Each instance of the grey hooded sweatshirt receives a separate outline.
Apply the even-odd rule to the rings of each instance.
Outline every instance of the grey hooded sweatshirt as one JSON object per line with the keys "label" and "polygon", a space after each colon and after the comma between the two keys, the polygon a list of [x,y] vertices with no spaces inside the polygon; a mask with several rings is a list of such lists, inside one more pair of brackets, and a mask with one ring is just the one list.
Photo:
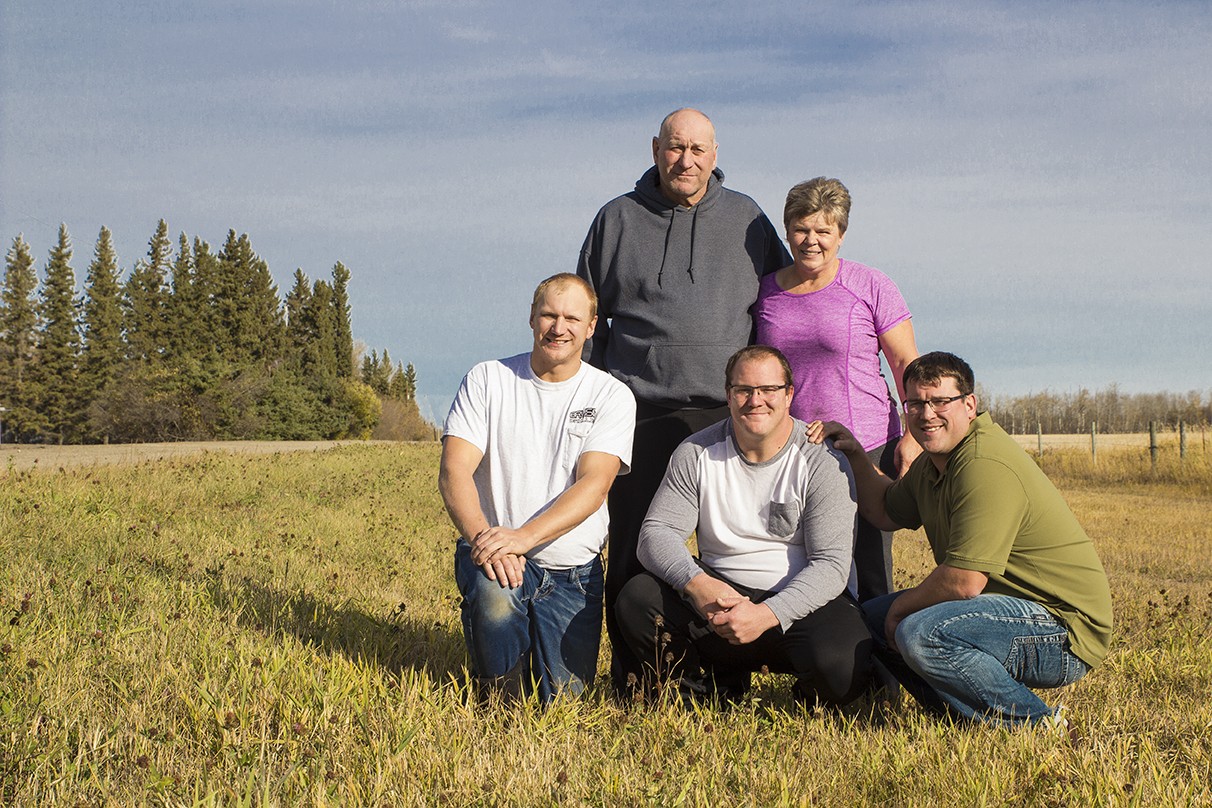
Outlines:
{"label": "grey hooded sweatshirt", "polygon": [[723,173],[715,168],[703,199],[688,209],[669,201],[660,191],[657,169],[654,165],[637,181],[635,190],[608,202],[595,217],[583,245],[577,273],[591,283],[599,296],[598,325],[586,349],[586,360],[624,382],[640,401],[672,409],[717,407],[724,403],[724,374],[727,358],[754,338],[750,309],[757,296],[760,277],[792,262],[771,222],[749,196],[722,187]]}

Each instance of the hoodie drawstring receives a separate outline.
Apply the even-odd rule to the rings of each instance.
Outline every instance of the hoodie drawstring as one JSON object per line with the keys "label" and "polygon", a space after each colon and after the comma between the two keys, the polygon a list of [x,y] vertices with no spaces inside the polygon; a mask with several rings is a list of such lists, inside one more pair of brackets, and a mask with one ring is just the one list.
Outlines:
{"label": "hoodie drawstring", "polygon": [[[686,269],[692,283],[695,283],[694,272],[695,243],[699,206],[695,205],[692,210],[692,216],[690,240],[689,263]],[[662,286],[663,271],[665,266],[670,238],[675,218],[678,214],[678,208],[671,208],[671,215],[665,236],[661,264],[658,274],[658,287]]]}

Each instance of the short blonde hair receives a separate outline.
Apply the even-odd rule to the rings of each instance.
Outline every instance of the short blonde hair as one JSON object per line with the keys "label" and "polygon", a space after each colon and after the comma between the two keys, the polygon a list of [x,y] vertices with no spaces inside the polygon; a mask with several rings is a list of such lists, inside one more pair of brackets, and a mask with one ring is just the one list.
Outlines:
{"label": "short blonde hair", "polygon": [[837,226],[841,234],[846,233],[851,203],[850,193],[840,180],[831,178],[819,177],[799,183],[791,188],[787,195],[784,211],[784,227],[790,227],[791,223],[818,213],[823,214],[826,220]]}
{"label": "short blonde hair", "polygon": [[555,274],[541,281],[535,290],[532,300],[531,311],[532,316],[540,301],[550,289],[570,286],[579,286],[588,296],[591,319],[597,316],[598,301],[597,296],[591,284],[583,278],[574,274],[565,272]]}

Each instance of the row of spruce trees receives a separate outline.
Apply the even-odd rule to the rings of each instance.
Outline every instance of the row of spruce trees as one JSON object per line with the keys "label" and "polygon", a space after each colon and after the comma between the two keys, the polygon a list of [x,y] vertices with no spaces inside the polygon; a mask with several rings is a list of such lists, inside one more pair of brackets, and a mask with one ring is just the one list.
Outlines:
{"label": "row of spruce trees", "polygon": [[101,228],[81,294],[77,294],[71,239],[64,224],[46,263],[41,286],[29,244],[18,234],[8,252],[0,302],[0,413],[3,441],[72,443],[237,439],[326,439],[370,437],[386,411],[392,413],[395,438],[430,437],[431,430],[416,411],[416,375],[413,367],[392,366],[386,351],[364,358],[356,375],[348,293],[350,271],[338,261],[329,280],[310,281],[299,269],[283,302],[266,263],[253,250],[249,237],[231,231],[217,254],[206,241],[181,234],[174,251],[166,221],[159,222],[146,253],[123,282],[109,229]]}

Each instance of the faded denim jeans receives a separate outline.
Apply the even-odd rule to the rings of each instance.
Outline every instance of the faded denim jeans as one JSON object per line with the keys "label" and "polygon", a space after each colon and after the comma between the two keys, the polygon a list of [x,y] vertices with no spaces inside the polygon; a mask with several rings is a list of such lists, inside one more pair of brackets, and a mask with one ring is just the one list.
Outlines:
{"label": "faded denim jeans", "polygon": [[469,544],[460,539],[455,550],[455,578],[462,597],[461,613],[464,635],[474,675],[482,680],[521,675],[527,688],[533,678],[541,704],[549,703],[560,690],[579,695],[596,675],[603,611],[603,566],[600,556],[581,566],[562,570],[546,569],[531,560],[526,563],[522,585],[515,589],[500,586],[472,562]]}
{"label": "faded denim jeans", "polygon": [[923,707],[935,713],[957,715],[965,719],[1010,725],[1036,722],[1055,714],[1030,688],[1056,688],[1079,680],[1090,667],[1071,652],[1065,624],[1035,602],[1007,596],[983,594],[971,599],[942,602],[909,615],[898,625],[895,638],[900,654],[890,651],[884,637],[884,620],[899,591],[861,604],[876,641],[877,656]]}

